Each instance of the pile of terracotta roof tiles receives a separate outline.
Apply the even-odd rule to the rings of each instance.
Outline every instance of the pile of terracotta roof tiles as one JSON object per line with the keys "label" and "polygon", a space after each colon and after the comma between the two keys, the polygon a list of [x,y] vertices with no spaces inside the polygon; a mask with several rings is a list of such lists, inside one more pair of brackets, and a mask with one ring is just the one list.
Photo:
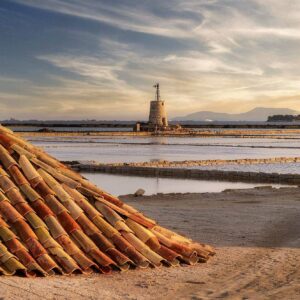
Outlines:
{"label": "pile of terracotta roof tiles", "polygon": [[160,226],[154,221],[110,194],[102,190],[60,162],[16,135],[8,129],[0,125],[0,274],[10,275],[43,276],[58,274],[89,273],[96,272],[108,273],[114,270],[126,270],[130,268],[144,268],[164,265],[169,266],[175,266],[183,263],[190,264],[207,261],[215,252],[210,246],[197,243]]}

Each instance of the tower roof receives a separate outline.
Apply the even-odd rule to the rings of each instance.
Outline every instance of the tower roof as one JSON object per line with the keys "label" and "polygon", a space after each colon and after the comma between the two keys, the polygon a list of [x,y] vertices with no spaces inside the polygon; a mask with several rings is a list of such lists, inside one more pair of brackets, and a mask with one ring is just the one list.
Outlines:
{"label": "tower roof", "polygon": [[22,139],[6,128],[0,125],[0,274],[23,274],[27,276],[99,272],[108,273],[114,270],[125,270],[129,268],[168,265],[176,265],[180,262],[191,264],[206,261],[214,252],[210,246],[197,243],[160,226],[153,220],[147,217],[119,199],[89,182],[79,174],[49,155],[39,148]]}

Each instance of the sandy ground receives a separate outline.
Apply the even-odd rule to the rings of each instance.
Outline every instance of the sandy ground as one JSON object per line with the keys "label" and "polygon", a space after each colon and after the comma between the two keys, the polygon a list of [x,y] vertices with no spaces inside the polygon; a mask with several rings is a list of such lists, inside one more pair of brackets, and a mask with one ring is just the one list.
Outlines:
{"label": "sandy ground", "polygon": [[33,279],[14,277],[0,277],[0,299],[188,299],[300,299],[300,188],[286,188],[278,190],[265,188],[246,190],[235,190],[212,194],[172,194],[142,197],[138,198],[124,197],[124,199],[157,220],[161,224],[187,235],[197,240],[212,244],[217,248],[217,255],[207,263],[194,266],[145,270],[134,270],[124,273],[115,273],[111,275],[80,275],[68,277],[57,276],[49,278],[39,278]]}

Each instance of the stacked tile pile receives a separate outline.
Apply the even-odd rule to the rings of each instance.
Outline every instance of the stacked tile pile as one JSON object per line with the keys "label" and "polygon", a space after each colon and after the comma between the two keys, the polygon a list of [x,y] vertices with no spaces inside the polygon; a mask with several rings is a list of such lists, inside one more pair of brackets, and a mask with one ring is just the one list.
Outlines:
{"label": "stacked tile pile", "polygon": [[41,149],[32,145],[19,137],[5,127],[0,126],[0,273],[5,275],[20,274],[28,276],[100,272],[108,273],[114,270],[125,270],[136,267],[145,268],[152,266],[175,266],[182,263],[193,264],[207,261],[215,252],[210,246],[197,243],[160,226],[154,221],[110,194],[102,190],[88,181],[80,175],[46,153]]}

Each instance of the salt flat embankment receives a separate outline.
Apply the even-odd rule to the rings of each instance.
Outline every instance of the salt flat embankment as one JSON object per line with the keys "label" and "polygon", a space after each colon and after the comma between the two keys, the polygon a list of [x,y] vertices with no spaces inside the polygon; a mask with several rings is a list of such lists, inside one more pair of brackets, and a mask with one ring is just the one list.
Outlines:
{"label": "salt flat embankment", "polygon": [[67,136],[71,137],[94,136],[130,136],[143,137],[147,136],[186,137],[215,137],[213,136],[222,137],[230,137],[249,138],[253,138],[257,137],[261,138],[265,137],[269,138],[288,139],[293,139],[295,135],[299,135],[300,139],[300,129],[251,129],[253,130],[245,129],[221,129],[217,130],[213,129],[200,129],[202,130],[177,131],[179,132],[173,131],[156,133],[150,132],[116,131],[67,131],[45,132],[38,132],[36,131],[32,132],[28,131],[18,132],[18,134],[24,137],[31,137],[29,136],[41,137],[46,136],[44,137]]}
{"label": "salt flat embankment", "polygon": [[294,157],[290,158],[283,157],[279,158],[257,159],[223,160],[190,161],[178,162],[179,161],[171,162],[155,162],[133,163],[99,164],[101,163],[88,163],[72,162],[71,164],[73,168],[79,171],[108,173],[144,176],[167,177],[193,179],[212,180],[235,181],[257,183],[275,183],[296,185],[300,185],[300,174],[282,174],[276,173],[254,172],[233,171],[217,170],[209,170],[190,168],[197,166],[216,166],[229,163],[238,165],[251,164],[281,163],[300,162],[300,157]]}

